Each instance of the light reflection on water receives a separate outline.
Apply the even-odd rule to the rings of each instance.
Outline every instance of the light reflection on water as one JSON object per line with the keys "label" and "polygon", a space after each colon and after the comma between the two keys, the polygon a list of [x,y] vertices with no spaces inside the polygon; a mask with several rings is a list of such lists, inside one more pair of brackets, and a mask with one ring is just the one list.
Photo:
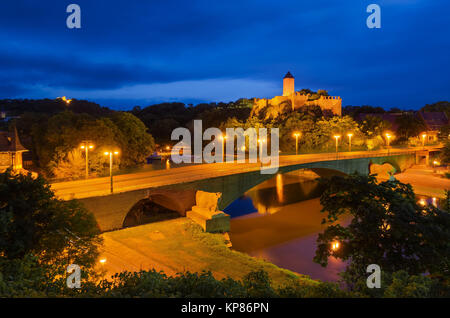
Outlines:
{"label": "light reflection on water", "polygon": [[324,268],[312,261],[315,254],[317,236],[326,228],[320,223],[326,214],[320,212],[321,206],[318,198],[321,192],[312,174],[296,173],[283,175],[279,174],[274,178],[247,192],[244,197],[237,200],[224,210],[232,216],[230,234],[234,249],[244,252],[252,256],[265,259],[281,267],[325,281],[335,281],[339,279],[338,273],[345,269],[346,264],[339,260],[330,257],[328,266]]}

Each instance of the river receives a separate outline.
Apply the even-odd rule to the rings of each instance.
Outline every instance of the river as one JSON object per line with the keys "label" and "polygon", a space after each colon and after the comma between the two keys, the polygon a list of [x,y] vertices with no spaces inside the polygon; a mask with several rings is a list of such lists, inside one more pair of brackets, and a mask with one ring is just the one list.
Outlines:
{"label": "river", "polygon": [[319,201],[321,190],[315,178],[319,177],[311,171],[301,170],[286,174],[280,174],[250,190],[245,195],[228,206],[224,211],[231,215],[231,229],[230,236],[234,249],[248,254],[252,256],[265,259],[278,266],[302,274],[308,275],[312,278],[327,281],[339,281],[338,273],[345,270],[345,263],[330,256],[328,267],[324,268],[312,261],[315,254],[317,236],[326,228],[320,223],[326,214],[321,212],[322,208]]}

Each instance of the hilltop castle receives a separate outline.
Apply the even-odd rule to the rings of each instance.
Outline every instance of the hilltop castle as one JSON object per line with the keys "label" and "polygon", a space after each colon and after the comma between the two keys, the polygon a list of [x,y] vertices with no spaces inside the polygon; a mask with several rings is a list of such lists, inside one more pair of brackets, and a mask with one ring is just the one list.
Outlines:
{"label": "hilltop castle", "polygon": [[252,114],[257,116],[263,112],[266,119],[275,118],[281,113],[296,110],[304,106],[311,106],[315,105],[320,107],[322,111],[327,110],[332,112],[333,114],[341,116],[342,108],[342,100],[340,97],[332,96],[314,96],[310,94],[302,94],[301,92],[295,91],[295,80],[293,75],[288,71],[283,80],[283,96],[276,96],[271,99],[264,99],[255,98],[253,101],[253,105]]}

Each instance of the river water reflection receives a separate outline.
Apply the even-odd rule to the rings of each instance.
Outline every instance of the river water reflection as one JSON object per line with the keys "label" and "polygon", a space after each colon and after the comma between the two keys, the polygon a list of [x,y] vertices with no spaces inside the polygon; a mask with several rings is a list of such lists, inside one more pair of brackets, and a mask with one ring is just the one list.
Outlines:
{"label": "river water reflection", "polygon": [[324,268],[312,261],[315,254],[317,236],[326,228],[320,223],[326,214],[320,212],[322,208],[319,201],[321,190],[316,179],[317,175],[310,171],[303,170],[282,175],[277,175],[272,179],[252,189],[225,209],[225,212],[231,215],[231,230],[230,234],[234,249],[244,252],[252,256],[265,259],[281,267],[303,274],[308,275],[312,278],[327,281],[335,281],[339,279],[338,273],[345,269],[345,263],[330,257],[328,266]]}

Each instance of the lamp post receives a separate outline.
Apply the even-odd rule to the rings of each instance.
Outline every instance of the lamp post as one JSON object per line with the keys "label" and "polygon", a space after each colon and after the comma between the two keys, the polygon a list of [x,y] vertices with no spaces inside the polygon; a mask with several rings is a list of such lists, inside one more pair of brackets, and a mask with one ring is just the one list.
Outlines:
{"label": "lamp post", "polygon": [[342,136],[338,135],[336,135],[334,136],[336,143],[336,160],[338,157],[338,144],[339,138]]}
{"label": "lamp post", "polygon": [[262,146],[264,142],[265,144],[266,140],[264,139],[258,139],[259,147],[260,148],[259,151],[260,161],[262,157]]}
{"label": "lamp post", "polygon": [[109,155],[110,171],[110,192],[113,193],[113,176],[112,172],[113,162],[113,154],[116,155],[120,154],[119,153],[118,151],[113,151],[115,152],[110,151],[109,152],[105,152],[104,155]]}
{"label": "lamp post", "polygon": [[424,133],[422,135],[422,142],[423,150],[425,147],[425,139],[427,135],[428,134]]}
{"label": "lamp post", "polygon": [[434,173],[436,173],[436,166],[439,166],[440,164],[438,161],[434,160],[433,163]]}
{"label": "lamp post", "polygon": [[385,134],[387,141],[388,155],[389,155],[390,150],[389,146],[390,148],[390,139],[392,136],[388,133]]}
{"label": "lamp post", "polygon": [[351,152],[351,139],[353,135],[352,133],[348,133],[347,135],[349,139],[349,152]]}
{"label": "lamp post", "polygon": [[301,134],[302,133],[296,132],[294,132],[293,136],[295,137],[296,141],[296,155],[298,155],[298,140]]}
{"label": "lamp post", "polygon": [[219,137],[221,141],[222,153],[222,161],[225,162],[225,146],[224,148],[225,141],[227,138],[227,136],[226,135],[222,135]]}
{"label": "lamp post", "polygon": [[88,179],[89,172],[88,163],[89,163],[88,158],[88,150],[94,148],[94,145],[92,144],[88,141],[82,141],[82,146],[81,144],[80,148],[85,150],[85,178]]}

